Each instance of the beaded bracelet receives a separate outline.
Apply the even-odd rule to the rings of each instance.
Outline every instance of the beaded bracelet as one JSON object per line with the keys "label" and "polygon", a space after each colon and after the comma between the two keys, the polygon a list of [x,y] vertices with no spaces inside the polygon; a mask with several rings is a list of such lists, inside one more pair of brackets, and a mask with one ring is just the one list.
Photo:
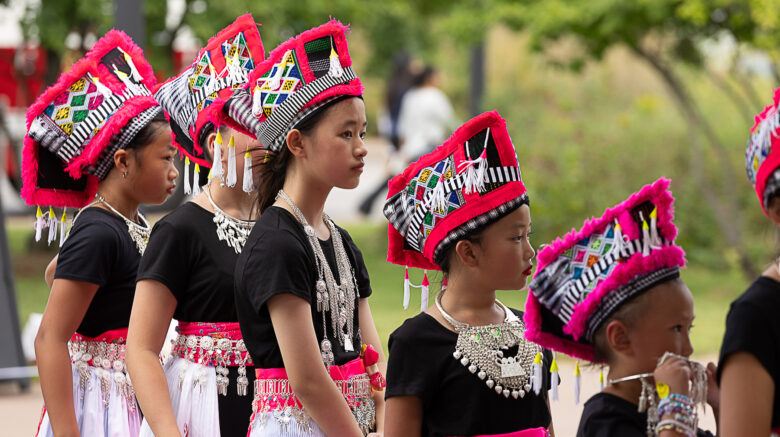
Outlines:
{"label": "beaded bracelet", "polygon": [[695,432],[693,428],[683,423],[679,422],[675,420],[670,420],[668,419],[660,421],[656,427],[656,434],[659,434],[663,431],[667,430],[677,432],[689,437],[695,437]]}
{"label": "beaded bracelet", "polygon": [[691,398],[685,395],[677,393],[673,393],[667,397],[671,400],[675,400],[692,406],[692,402]]}

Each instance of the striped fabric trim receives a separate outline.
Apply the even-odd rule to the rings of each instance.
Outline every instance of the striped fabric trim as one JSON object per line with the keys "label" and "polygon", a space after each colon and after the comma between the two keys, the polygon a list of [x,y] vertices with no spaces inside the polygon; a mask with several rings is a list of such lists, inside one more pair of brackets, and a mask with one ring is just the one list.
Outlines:
{"label": "striped fabric trim", "polygon": [[106,177],[108,173],[113,167],[114,163],[113,158],[114,154],[117,150],[124,149],[149,122],[157,116],[162,110],[160,106],[153,106],[143,111],[138,115],[130,120],[128,123],[112,141],[104,151],[99,159],[95,168],[90,172],[102,180]]}
{"label": "striped fabric trim", "polygon": [[439,261],[439,256],[443,254],[450,245],[462,239],[476,231],[494,222],[524,204],[528,204],[529,200],[528,193],[523,194],[485,213],[471,219],[447,233],[445,237],[439,242],[434,250],[434,261]]}
{"label": "striped fabric trim", "polygon": [[605,296],[591,315],[589,316],[587,326],[584,335],[585,340],[592,343],[596,332],[599,328],[617,309],[621,304],[643,292],[663,282],[679,277],[679,267],[670,267],[657,270],[645,275],[640,275],[636,277],[630,282],[622,286]]}
{"label": "striped fabric trim", "polygon": [[[321,77],[305,85],[274,109],[270,116],[261,124],[259,130],[255,131],[260,142],[272,151],[277,152],[281,149],[281,136],[294,122],[296,116],[306,104],[310,102],[314,97],[328,89],[345,84],[357,78],[354,70],[350,67],[345,67],[341,77],[337,78],[327,75]],[[251,97],[249,107],[251,111]]]}
{"label": "striped fabric trim", "polygon": [[187,96],[188,95],[189,83],[188,79],[192,73],[194,67],[190,67],[169,83],[165,84],[159,88],[155,94],[155,98],[174,121],[182,128],[181,131],[189,138],[189,129],[184,127],[188,125],[189,115],[195,106],[187,107],[191,104]]}
{"label": "striped fabric trim", "polygon": [[97,108],[91,111],[85,119],[71,134],[55,153],[64,161],[68,162],[74,157],[81,153],[82,146],[89,137],[92,132],[106,120],[125,102],[131,98],[141,95],[146,96],[151,96],[149,90],[143,86],[137,86],[143,92],[136,94],[127,89],[121,94],[114,93],[109,97],[104,99],[103,103]]}
{"label": "striped fabric trim", "polygon": [[257,138],[257,133],[261,127],[261,122],[252,114],[252,98],[249,90],[245,88],[241,88],[233,92],[231,97],[227,100],[223,109],[228,116],[237,123],[245,128],[249,132],[253,133]]}

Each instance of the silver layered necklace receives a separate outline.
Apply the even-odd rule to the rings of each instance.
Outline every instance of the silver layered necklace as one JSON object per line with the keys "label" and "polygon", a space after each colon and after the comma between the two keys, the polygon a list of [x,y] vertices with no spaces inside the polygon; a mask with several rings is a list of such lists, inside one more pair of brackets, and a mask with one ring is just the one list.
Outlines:
{"label": "silver layered necklace", "polygon": [[233,248],[238,255],[241,252],[254,225],[254,221],[243,220],[232,217],[219,208],[213,200],[210,193],[210,183],[205,193],[214,211],[213,223],[215,222],[218,239],[227,243],[229,247]]}
{"label": "silver layered necklace", "polygon": [[[478,326],[473,326],[455,319],[444,310],[441,304],[441,292],[435,300],[437,308],[442,315],[455,329],[458,335],[453,357],[485,383],[488,388],[505,397],[521,398],[531,391],[531,367],[534,359],[540,348],[524,339],[525,326],[519,318],[497,299],[495,304],[504,311],[505,317],[503,323]],[[517,352],[512,356],[508,355],[509,349],[517,346]]]}
{"label": "silver layered necklace", "polygon": [[322,359],[326,366],[334,365],[334,357],[331,343],[327,336],[326,321],[326,313],[329,313],[332,330],[339,344],[343,346],[344,350],[350,352],[355,350],[352,340],[354,336],[354,315],[356,307],[357,287],[353,271],[345,250],[340,233],[331,219],[323,212],[323,221],[329,228],[334,249],[339,278],[338,285],[319,241],[312,226],[310,226],[300,210],[284,191],[280,190],[275,198],[284,200],[291,208],[294,214],[303,226],[307,237],[314,252],[318,277],[316,288],[317,311],[322,312],[323,326],[323,339],[320,345]]}
{"label": "silver layered necklace", "polygon": [[[124,220],[128,229],[128,233],[135,244],[140,254],[143,255],[148,243],[151,231],[151,227],[149,223],[139,211],[137,214],[139,218],[143,223],[142,225],[126,217],[111,205],[98,193],[96,196],[97,201],[90,204],[89,206],[96,203],[102,203],[115,214]],[[74,219],[74,223],[80,214],[86,207],[80,211]]]}

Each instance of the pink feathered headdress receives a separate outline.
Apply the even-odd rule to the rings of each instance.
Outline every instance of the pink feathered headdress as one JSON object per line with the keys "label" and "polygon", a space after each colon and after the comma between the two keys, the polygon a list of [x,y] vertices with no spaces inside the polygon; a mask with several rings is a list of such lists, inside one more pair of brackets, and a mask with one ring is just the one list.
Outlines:
{"label": "pink feathered headdress", "polygon": [[484,224],[496,220],[529,200],[522,180],[515,150],[507,131],[505,121],[495,110],[479,115],[458,128],[448,140],[432,152],[421,157],[389,182],[389,194],[383,212],[390,222],[388,228],[388,261],[396,264],[427,269],[439,269],[436,258],[444,247],[462,238],[475,229],[476,223]]}
{"label": "pink feathered headdress", "polygon": [[155,97],[165,111],[171,124],[176,145],[182,154],[201,166],[211,167],[212,163],[207,158],[203,145],[198,143],[201,131],[209,122],[206,109],[217,99],[228,99],[234,90],[245,85],[249,75],[264,58],[265,54],[263,44],[255,22],[249,13],[237,18],[234,22],[211,38],[205,47],[201,49],[193,63],[181,73],[162,84],[155,93]]}
{"label": "pink feathered headdress", "polygon": [[[749,180],[754,187],[763,211],[767,215],[766,206],[767,196],[780,189],[780,175],[771,178],[780,165],[780,115],[777,108],[780,103],[780,88],[774,91],[773,103],[765,108],[762,112],[755,117],[755,123],[751,130],[751,134],[746,149],[746,172]],[[773,184],[771,189],[767,190],[769,183]]]}
{"label": "pink feathered headdress", "polygon": [[580,358],[593,361],[594,355],[593,337],[598,328],[623,303],[657,284],[679,276],[679,268],[685,265],[684,251],[673,243],[678,231],[673,223],[673,198],[669,188],[670,181],[663,178],[646,186],[620,204],[607,210],[601,217],[588,220],[580,230],[573,230],[563,237],[557,239],[540,251],[537,257],[538,268],[531,284],[525,312],[526,338],[543,346]]}
{"label": "pink feathered headdress", "polygon": [[282,147],[287,132],[321,105],[333,98],[344,96],[360,96],[363,91],[363,86],[353,69],[346,39],[347,27],[334,19],[327,23],[307,31],[283,43],[271,52],[268,58],[257,66],[251,74],[245,87],[237,91],[226,101],[217,102],[208,110],[212,121],[216,126],[224,123],[259,140],[263,147],[277,152]]}
{"label": "pink feathered headdress", "polygon": [[112,30],[99,40],[90,51],[29,107],[26,115],[27,135],[24,141],[22,168],[23,182],[22,196],[29,205],[43,205],[80,208],[86,205],[96,194],[98,181],[104,178],[113,166],[113,152],[127,145],[144,126],[161,111],[151,92],[155,85],[155,78],[151,67],[143,56],[142,50],[122,31]]}

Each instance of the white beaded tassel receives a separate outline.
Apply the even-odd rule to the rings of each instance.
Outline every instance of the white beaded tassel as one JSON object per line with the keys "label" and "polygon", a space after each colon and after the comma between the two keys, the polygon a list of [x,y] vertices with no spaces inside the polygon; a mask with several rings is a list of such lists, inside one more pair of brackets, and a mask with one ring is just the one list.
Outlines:
{"label": "white beaded tassel", "polygon": [[59,245],[61,248],[65,241],[67,234],[67,229],[68,221],[66,213],[66,209],[63,209],[63,213],[61,218],[60,221],[60,232]]}
{"label": "white beaded tassel", "polygon": [[223,181],[224,176],[224,172],[222,164],[221,149],[223,142],[221,134],[218,130],[214,141],[213,154],[212,168],[210,173],[213,178],[218,178]]}
{"label": "white beaded tassel", "polygon": [[411,284],[408,271],[408,266],[405,266],[404,284],[403,307],[404,309],[408,309],[409,304],[410,300],[410,292]]}
{"label": "white beaded tassel", "polygon": [[339,57],[333,46],[333,41],[331,38],[331,52],[329,56],[329,68],[328,75],[335,78],[340,78],[343,74],[343,69],[341,65]]}
{"label": "white beaded tassel", "polygon": [[228,157],[227,162],[228,166],[227,173],[225,180],[225,184],[229,187],[234,187],[237,181],[236,158],[235,146],[234,141],[234,137],[231,135],[229,142],[228,149]]}
{"label": "white beaded tassel", "polygon": [[579,363],[577,360],[575,364],[574,377],[574,386],[573,384],[574,392],[574,400],[575,404],[579,404],[580,400],[581,382],[581,373]]}
{"label": "white beaded tassel", "polygon": [[421,313],[427,310],[429,303],[429,285],[430,285],[427,274],[427,270],[425,270],[423,280],[421,286]]}
{"label": "white beaded tassel", "polygon": [[541,351],[538,351],[533,361],[531,374],[532,384],[532,388],[535,394],[538,395],[541,393],[543,382],[543,357]]}
{"label": "white beaded tassel", "polygon": [[186,195],[192,193],[192,190],[190,182],[190,162],[189,157],[185,157],[185,162],[183,180],[184,178],[184,192]]}
{"label": "white beaded tassel", "polygon": [[36,215],[36,219],[34,224],[35,234],[35,242],[39,242],[42,236],[43,229],[46,225],[46,221],[43,216],[42,210],[38,205]]}
{"label": "white beaded tassel", "polygon": [[254,185],[252,167],[252,162],[251,153],[248,147],[244,155],[244,165],[242,181],[242,188],[245,193],[250,194],[254,191]]}
{"label": "white beaded tassel", "polygon": [[550,386],[551,394],[551,399],[554,401],[559,401],[559,392],[558,388],[560,381],[559,372],[559,368],[557,364],[557,358],[555,353],[553,353],[553,357],[550,369],[551,379],[551,388]]}
{"label": "white beaded tassel", "polygon": [[47,244],[51,245],[52,242],[56,240],[58,227],[57,218],[55,213],[51,205],[48,212],[47,225],[49,229],[48,233]]}
{"label": "white beaded tassel", "polygon": [[200,167],[198,163],[195,163],[193,177],[192,192],[192,196],[194,197],[201,193],[200,182]]}

